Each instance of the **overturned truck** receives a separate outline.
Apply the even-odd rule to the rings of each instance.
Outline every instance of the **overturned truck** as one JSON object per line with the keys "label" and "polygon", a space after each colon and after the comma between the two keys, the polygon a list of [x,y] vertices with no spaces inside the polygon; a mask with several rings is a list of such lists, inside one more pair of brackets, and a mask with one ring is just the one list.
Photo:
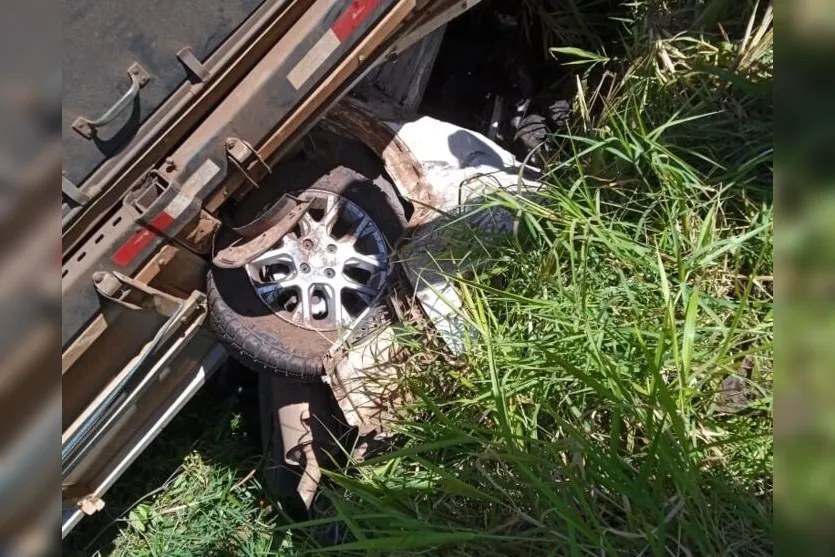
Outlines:
{"label": "overturned truck", "polygon": [[[318,446],[334,437],[316,428],[348,428],[368,442],[386,435],[385,416],[392,395],[390,377],[362,373],[395,352],[390,324],[398,318],[390,300],[395,290],[437,328],[450,350],[459,350],[466,331],[457,315],[457,294],[431,259],[441,235],[438,216],[454,214],[488,188],[518,189],[522,175],[515,159],[482,135],[412,113],[408,94],[385,97],[385,87],[362,87],[364,99],[345,96],[374,70],[373,79],[402,79],[409,89],[427,70],[410,67],[427,45],[421,41],[478,0],[250,0],[233,5],[179,0],[159,4],[151,16],[126,0],[114,2],[81,2],[65,6],[65,44],[62,214],[62,536],[106,503],[105,493],[213,373],[230,357],[260,375],[264,446],[275,463],[274,489],[293,492],[309,508],[320,479]],[[404,71],[380,72],[379,67],[417,50]],[[508,227],[507,219],[479,213],[477,226]]]}

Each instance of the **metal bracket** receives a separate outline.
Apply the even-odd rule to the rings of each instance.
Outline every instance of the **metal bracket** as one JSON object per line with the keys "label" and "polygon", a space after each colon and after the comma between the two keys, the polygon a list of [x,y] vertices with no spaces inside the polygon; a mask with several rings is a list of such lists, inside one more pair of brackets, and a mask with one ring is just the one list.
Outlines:
{"label": "metal bracket", "polygon": [[142,66],[135,62],[126,70],[131,81],[131,85],[128,91],[121,96],[106,112],[97,118],[91,119],[85,116],[80,116],[73,122],[72,127],[75,131],[85,138],[90,139],[94,138],[97,134],[97,129],[115,120],[117,116],[133,104],[138,95],[141,88],[150,81],[151,76]]}
{"label": "metal bracket", "polygon": [[66,176],[62,174],[62,193],[65,195],[78,206],[84,206],[90,201],[90,197],[79,189],[77,185],[70,181]]}
{"label": "metal bracket", "polygon": [[137,186],[125,196],[124,202],[124,206],[130,210],[136,217],[140,217],[145,214],[148,210],[170,186],[169,182],[161,173],[154,169],[144,175],[141,179],[137,181]]}
{"label": "metal bracket", "polygon": [[271,168],[252,145],[246,141],[240,138],[230,137],[225,142],[228,159],[242,174],[253,187],[258,188],[259,185],[256,179],[252,177],[246,168],[250,158],[255,158],[266,171],[267,174],[271,173]]}
{"label": "metal bracket", "polygon": [[[178,306],[154,336],[97,397],[62,434],[62,481],[66,481],[80,463],[84,461],[100,445],[125,417],[135,403],[155,382],[164,370],[202,326],[207,312],[206,295],[195,290],[189,298],[178,302]],[[138,284],[123,275],[105,273],[120,281],[126,279],[144,292],[158,293],[145,285]],[[112,281],[99,280],[106,287],[113,286]],[[145,370],[148,363],[152,366],[150,370]],[[157,353],[164,349],[164,354]]]}
{"label": "metal bracket", "polygon": [[184,67],[192,74],[199,79],[199,83],[204,83],[211,79],[212,74],[197,58],[189,47],[185,47],[177,52],[177,58]]}
{"label": "metal bracket", "polygon": [[93,274],[93,281],[96,289],[101,296],[128,309],[134,310],[151,309],[164,316],[169,317],[177,312],[184,300],[160,291],[144,283],[139,282],[120,273],[115,272],[98,272]]}

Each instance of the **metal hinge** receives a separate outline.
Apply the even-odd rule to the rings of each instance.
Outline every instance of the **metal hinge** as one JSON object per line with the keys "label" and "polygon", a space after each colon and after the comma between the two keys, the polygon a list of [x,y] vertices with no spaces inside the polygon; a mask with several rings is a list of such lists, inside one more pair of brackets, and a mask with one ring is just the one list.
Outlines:
{"label": "metal hinge", "polygon": [[64,195],[77,206],[83,206],[90,202],[90,197],[79,189],[78,186],[68,179],[66,175],[62,173],[62,194]]}

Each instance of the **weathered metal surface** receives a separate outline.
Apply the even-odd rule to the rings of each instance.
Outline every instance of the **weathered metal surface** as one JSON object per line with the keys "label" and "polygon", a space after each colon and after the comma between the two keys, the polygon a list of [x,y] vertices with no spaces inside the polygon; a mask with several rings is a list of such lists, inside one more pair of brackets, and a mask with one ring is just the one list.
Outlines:
{"label": "weathered metal surface", "polygon": [[[287,3],[287,16],[260,23],[257,31],[245,30],[236,49],[208,58],[192,44],[171,46],[169,58],[180,64],[173,54],[188,45],[211,74],[207,82],[182,84],[180,95],[165,116],[154,115],[146,124],[154,129],[133,138],[118,162],[107,162],[82,189],[92,200],[66,231],[62,287],[65,301],[62,307],[63,345],[71,343],[92,322],[91,334],[67,360],[66,382],[80,386],[95,362],[97,346],[106,344],[129,329],[136,335],[132,320],[121,321],[118,333],[99,322],[108,320],[90,279],[94,272],[120,272],[130,277],[202,213],[204,201],[218,190],[245,179],[228,171],[225,138],[237,137],[258,146],[257,155],[244,163],[247,171],[263,167],[259,159],[273,162],[312,121],[367,70],[374,58],[391,47],[400,32],[420,23],[420,18],[408,20],[416,6],[451,7],[450,1],[379,0],[367,19],[353,22],[358,3],[335,0],[325,3],[331,8],[311,25],[300,25],[300,16],[319,3],[315,0],[299,0]],[[182,404],[183,395],[194,394],[193,381],[184,387],[181,378],[199,367],[199,360],[179,359],[160,375],[161,387],[141,394],[143,401],[129,420],[121,420],[113,439],[90,454],[66,481],[94,485],[99,494],[108,488]],[[154,165],[161,180],[151,203],[118,207],[129,188]],[[198,262],[176,267],[194,269],[196,274],[182,273],[182,285],[203,276],[205,262],[184,248],[178,251]],[[98,381],[112,379],[111,368],[130,362],[109,361],[99,372]],[[141,56],[133,56],[154,75],[148,90],[157,83],[161,73]],[[65,428],[78,417],[84,407],[65,413]],[[192,340],[179,342],[188,352],[202,336],[201,332]],[[162,277],[172,266],[160,263],[152,272]],[[327,29],[341,41],[335,48],[332,36],[322,37],[321,30]],[[322,43],[335,49],[320,61]],[[158,331],[160,323],[150,321],[142,331]],[[118,353],[128,358],[137,352],[125,348]],[[124,340],[142,344],[146,337]],[[121,312],[122,316],[152,312]],[[81,403],[85,396],[71,397]],[[77,520],[75,513],[65,525]],[[116,95],[107,94],[110,103]]]}
{"label": "weathered metal surface", "polygon": [[88,195],[84,193],[64,175],[62,175],[62,194],[68,198],[72,202],[76,205],[82,206],[87,204],[90,200]]}
{"label": "weathered metal surface", "polygon": [[221,226],[221,221],[211,215],[204,210],[197,217],[187,224],[177,237],[178,241],[194,253],[202,255],[211,255],[213,244],[213,238]]}
{"label": "weathered metal surface", "polygon": [[206,82],[212,77],[212,73],[194,54],[190,47],[184,47],[177,52],[177,58],[190,73],[190,77],[193,76],[200,82],[194,86],[197,86]]}
{"label": "weathered metal surface", "polygon": [[412,12],[415,7],[415,0],[398,0],[368,35],[359,43],[354,51],[329,73],[321,85],[300,106],[297,112],[291,115],[259,148],[261,159],[270,160],[279,152],[279,148],[285,144],[324,106],[326,102],[339,92],[341,87],[367,63],[375,53],[383,55],[382,48],[397,29]]}
{"label": "weathered metal surface", "polygon": [[360,437],[384,438],[391,435],[393,421],[396,417],[397,409],[403,402],[403,394],[400,390],[398,382],[399,374],[398,358],[402,353],[404,348],[397,346],[396,337],[393,328],[387,328],[361,345],[342,352],[332,365],[327,366],[327,378],[336,400],[348,424],[357,428]]}
{"label": "weathered metal surface", "polygon": [[217,252],[213,259],[213,263],[218,267],[228,269],[240,268],[246,266],[273,247],[295,227],[306,213],[313,200],[303,200],[285,194],[276,204],[277,210],[272,211],[268,222],[275,223],[259,235],[243,243],[236,243]]}
{"label": "weathered metal surface", "polygon": [[178,310],[183,300],[174,296],[167,294],[148,285],[117,272],[100,272],[93,275],[93,281],[99,294],[111,301],[131,310],[151,309],[164,316],[171,316]]}
{"label": "weathered metal surface", "polygon": [[[74,182],[81,184],[95,167],[132,140],[142,122],[160,106],[187,77],[175,54],[182,48],[189,45],[200,59],[205,59],[261,4],[262,0],[247,0],[231,3],[214,0],[155,0],[140,2],[129,0],[77,0],[63,5],[63,138],[64,168]],[[103,114],[125,92],[125,70],[133,61],[141,64],[153,78],[142,90],[130,110],[112,121],[105,129],[98,130],[95,143],[79,135],[71,127],[77,117]]]}
{"label": "weathered metal surface", "polygon": [[78,208],[70,210],[62,222],[62,248],[64,254],[69,254],[88,233],[104,219],[125,193],[147,170],[156,164],[207,114],[301,16],[314,0],[268,0],[217,49],[205,62],[206,67],[215,77],[203,87],[195,88],[189,81],[178,88],[160,108],[150,116],[131,143],[102,163],[89,178],[79,185],[92,200],[89,206],[83,212]]}
{"label": "weathered metal surface", "polygon": [[244,166],[248,164],[249,160],[253,159],[260,164],[260,170],[267,174],[271,173],[271,168],[263,159],[251,144],[244,140],[237,138],[228,138],[226,141],[228,160],[253,187],[258,188],[259,184]]}
{"label": "weathered metal surface", "polygon": [[[419,162],[412,157],[406,145],[398,139],[395,130],[385,125],[375,116],[368,111],[363,110],[357,102],[353,100],[339,103],[328,112],[328,120],[363,142],[384,161],[387,171],[397,185],[414,199],[421,201],[432,202],[429,198],[423,199],[423,193],[426,189],[424,172]],[[419,212],[412,220],[425,220],[422,215],[423,205],[418,205],[415,210]],[[395,116],[393,112],[387,116]]]}
{"label": "weathered metal surface", "polygon": [[187,299],[178,304],[178,308],[155,334],[153,338],[98,395],[73,423],[62,432],[62,480],[83,477],[84,469],[94,465],[96,454],[107,447],[109,435],[128,417],[132,407],[147,391],[152,390],[165,370],[196,335],[206,315],[206,302],[204,293],[195,292]]}
{"label": "weathered metal surface", "polygon": [[[228,137],[236,137],[257,145],[269,135],[272,148],[277,149],[281,143],[276,135],[270,135],[277,122],[286,121],[279,129],[296,129],[312,119],[311,107],[326,100],[327,92],[343,83],[360,62],[358,52],[372,54],[374,50],[362,50],[389,37],[402,17],[410,13],[397,6],[412,5],[413,0],[381,0],[344,30],[341,22],[353,17],[354,4],[347,0],[316,0],[302,19],[298,20],[241,81],[233,94],[228,95],[186,140],[171,155],[157,173],[168,186],[160,195],[157,202],[138,218],[132,214],[129,222],[120,221],[119,233],[107,236],[108,240],[119,238],[114,252],[109,241],[107,247],[92,245],[94,238],[78,248],[78,255],[70,263],[73,269],[62,283],[64,298],[62,329],[64,344],[74,338],[99,310],[89,282],[90,273],[114,268],[129,275],[199,213],[206,198],[228,181],[229,173],[225,142]],[[287,76],[300,65],[307,64],[310,51],[326,36],[335,35],[334,28],[340,31],[339,43],[324,60],[310,60],[317,63],[297,90]],[[260,158],[266,159],[263,152],[259,149]],[[94,251],[97,257],[87,257]]]}
{"label": "weathered metal surface", "polygon": [[445,27],[441,27],[401,53],[392,52],[383,63],[373,69],[359,85],[354,89],[355,93],[367,98],[382,96],[391,102],[407,110],[416,112],[422,100],[432,72],[445,32]]}
{"label": "weathered metal surface", "polygon": [[[84,332],[62,353],[62,403],[64,410],[63,420],[65,427],[72,423],[98,393],[141,347],[164,322],[164,318],[155,312],[139,312],[131,311],[118,304],[104,303],[102,312]],[[203,288],[207,266],[205,261],[184,249],[167,245],[136,276],[134,280],[181,298],[187,298],[190,292]],[[101,358],[101,347],[106,347],[107,357]]]}
{"label": "weathered metal surface", "polygon": [[[273,460],[266,467],[267,484],[275,495],[285,496],[295,494],[299,497],[306,508],[310,507],[319,485],[323,468],[332,467],[333,459],[343,450],[336,447],[344,431],[336,416],[327,387],[322,384],[298,383],[265,374],[262,378],[262,429],[272,435],[265,435],[265,450]],[[294,471],[286,474],[288,466],[301,470],[301,477]]]}
{"label": "weathered metal surface", "polygon": [[416,16],[409,21],[408,28],[392,42],[389,53],[396,54],[404,52],[416,43],[452,20],[481,2],[481,0],[419,0]]}
{"label": "weathered metal surface", "polygon": [[[107,491],[199,390],[226,358],[225,351],[208,336],[197,336],[174,361],[155,387],[136,402],[133,412],[109,443],[107,448],[84,474],[84,480],[72,479],[65,482],[69,485],[90,486],[87,495],[104,500]],[[64,538],[85,515],[75,504],[63,509],[61,534]],[[74,495],[82,493],[80,488]]]}

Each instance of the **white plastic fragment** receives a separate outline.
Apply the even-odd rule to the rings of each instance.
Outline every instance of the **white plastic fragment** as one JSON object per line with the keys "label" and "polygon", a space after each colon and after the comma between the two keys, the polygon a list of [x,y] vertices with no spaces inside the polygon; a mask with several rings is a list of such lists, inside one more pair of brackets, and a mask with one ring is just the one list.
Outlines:
{"label": "white plastic fragment", "polygon": [[[471,334],[461,317],[462,301],[458,291],[448,277],[457,275],[464,270],[459,262],[447,257],[455,242],[461,239],[455,232],[454,223],[462,221],[479,233],[506,234],[513,232],[514,215],[502,209],[479,210],[485,195],[501,190],[513,195],[538,189],[539,183],[522,177],[524,168],[529,175],[533,169],[526,168],[510,153],[482,134],[429,117],[420,117],[411,121],[390,121],[386,122],[422,169],[425,179],[417,203],[430,204],[435,216],[421,223],[403,257],[403,265],[415,289],[415,294],[427,315],[449,348],[458,355],[464,353],[467,335]],[[405,184],[397,184],[405,195],[413,194]]]}

